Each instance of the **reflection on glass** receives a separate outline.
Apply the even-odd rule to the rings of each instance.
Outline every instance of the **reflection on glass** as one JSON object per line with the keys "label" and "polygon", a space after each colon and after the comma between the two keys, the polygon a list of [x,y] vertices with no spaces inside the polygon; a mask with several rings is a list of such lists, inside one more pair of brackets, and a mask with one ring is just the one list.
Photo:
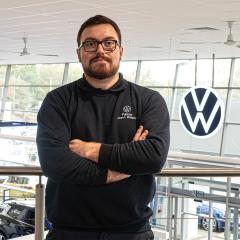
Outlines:
{"label": "reflection on glass", "polygon": [[228,125],[225,132],[225,142],[224,155],[229,155],[238,156],[239,158],[240,154],[240,126],[238,125]]}
{"label": "reflection on glass", "polygon": [[52,86],[57,85],[61,85],[62,83],[64,68],[64,64],[37,64],[33,65],[13,65],[11,69],[9,85],[47,85]]}
{"label": "reflection on glass", "polygon": [[[224,230],[231,236],[227,239],[232,240],[238,239],[239,219],[240,213],[238,191],[240,185],[238,184],[231,185],[232,191],[236,193],[231,195],[231,199],[228,199],[229,203],[229,208],[226,207],[227,187],[226,179],[221,177],[212,178],[206,177],[185,177],[181,178],[175,178],[167,179],[166,181],[169,185],[162,185],[161,181],[157,181],[157,191],[153,200],[150,205],[151,209],[153,210],[153,214],[150,220],[153,230],[155,234],[155,238],[160,237],[160,239],[168,239],[168,235],[171,228],[172,235],[171,239],[187,239],[191,240],[204,239],[208,238],[209,231],[212,231],[212,235],[213,239],[224,239]],[[189,166],[185,161],[184,167],[191,167],[191,163]],[[212,229],[210,230],[209,222],[212,222]],[[238,182],[233,179],[232,177],[231,182]],[[176,162],[173,167],[178,167]],[[229,226],[226,230],[228,219]],[[159,235],[160,231],[162,235]]]}
{"label": "reflection on glass", "polygon": [[212,85],[212,80],[213,62],[211,59],[204,59],[202,60],[198,60],[197,63],[197,85],[200,86],[207,86],[211,87]]}
{"label": "reflection on glass", "polygon": [[240,87],[240,59],[236,59],[235,61],[233,75],[233,82],[232,86],[235,87]]}
{"label": "reflection on glass", "polygon": [[176,92],[176,96],[173,103],[173,114],[172,118],[174,119],[178,119],[179,121],[179,105],[181,101],[182,98],[185,94],[188,89],[186,88],[180,88],[182,89],[177,89]]}
{"label": "reflection on glass", "polygon": [[179,86],[191,87],[194,86],[195,82],[195,61],[191,60],[193,61],[188,61],[181,63],[178,64],[178,72],[176,85]]}
{"label": "reflection on glass", "polygon": [[3,117],[3,121],[14,121],[21,122],[36,123],[37,121],[37,109],[35,112],[25,111],[9,110],[5,109]]}
{"label": "reflection on glass", "polygon": [[139,83],[140,85],[149,86],[172,86],[173,84],[175,73],[176,67],[177,66],[175,65],[182,61],[143,61],[141,65],[141,69]]}
{"label": "reflection on glass", "polygon": [[171,137],[170,135],[171,143],[171,150],[175,150],[177,151],[182,150],[191,152],[192,151],[200,153],[215,154],[213,155],[218,154],[220,153],[220,149],[222,132],[222,126],[219,130],[215,135],[210,138],[204,139],[198,139],[193,137],[185,131],[183,127],[180,122],[181,121],[172,121],[171,124],[171,132],[170,130]]}
{"label": "reflection on glass", "polygon": [[228,112],[227,120],[228,122],[235,123],[240,123],[240,116],[239,112],[240,106],[240,90],[231,90],[231,94],[228,96],[230,96],[229,100],[229,104],[227,114]]}
{"label": "reflection on glass", "polygon": [[8,67],[4,66],[0,66],[0,85],[3,85],[5,81],[6,69]]}
{"label": "reflection on glass", "polygon": [[79,63],[71,63],[69,64],[68,77],[68,82],[72,82],[77,80],[82,77],[83,73],[82,65]]}
{"label": "reflection on glass", "polygon": [[137,66],[137,61],[123,61],[123,63],[122,61],[120,65],[119,72],[121,72],[122,73],[124,78],[129,81],[131,82],[135,82]]}
{"label": "reflection on glass", "polygon": [[7,166],[9,166],[17,164],[26,165],[39,165],[37,150],[35,142],[30,142],[6,139],[0,139],[1,146],[2,146],[0,154],[0,159],[5,162]]}
{"label": "reflection on glass", "polygon": [[227,87],[228,85],[230,73],[231,60],[229,59],[216,59],[214,69],[215,69],[214,74],[214,87]]}
{"label": "reflection on glass", "polygon": [[3,87],[0,87],[0,102],[1,102],[3,94]]}
{"label": "reflection on glass", "polygon": [[48,92],[56,88],[51,86],[45,87],[18,87],[12,86],[14,87],[8,87],[8,90],[6,104],[5,108],[8,110],[16,110],[33,111],[37,111],[39,108],[44,98]]}

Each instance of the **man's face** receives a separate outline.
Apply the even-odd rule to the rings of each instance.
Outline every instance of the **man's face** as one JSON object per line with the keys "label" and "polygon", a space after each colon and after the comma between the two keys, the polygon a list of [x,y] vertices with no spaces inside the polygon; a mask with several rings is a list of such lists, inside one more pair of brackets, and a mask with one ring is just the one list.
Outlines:
{"label": "man's face", "polygon": [[[104,79],[115,75],[118,71],[123,50],[118,44],[114,51],[105,51],[100,43],[95,52],[86,52],[83,47],[77,50],[78,57],[80,62],[81,62],[83,67],[84,73],[91,77],[98,79]],[[86,41],[93,40],[101,41],[106,40],[115,40],[119,41],[117,33],[113,27],[109,24],[102,24],[86,27],[82,33],[80,41],[81,43]]]}

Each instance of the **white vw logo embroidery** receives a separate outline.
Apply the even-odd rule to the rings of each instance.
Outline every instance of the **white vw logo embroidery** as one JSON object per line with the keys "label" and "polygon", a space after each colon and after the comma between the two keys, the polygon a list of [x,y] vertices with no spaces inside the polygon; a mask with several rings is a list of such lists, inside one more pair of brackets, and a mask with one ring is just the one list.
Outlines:
{"label": "white vw logo embroidery", "polygon": [[184,96],[181,101],[179,110],[180,120],[185,130],[192,135],[199,138],[204,138],[209,137],[215,134],[220,128],[223,121],[224,110],[223,103],[216,93],[213,89],[209,88],[194,87],[189,90]]}

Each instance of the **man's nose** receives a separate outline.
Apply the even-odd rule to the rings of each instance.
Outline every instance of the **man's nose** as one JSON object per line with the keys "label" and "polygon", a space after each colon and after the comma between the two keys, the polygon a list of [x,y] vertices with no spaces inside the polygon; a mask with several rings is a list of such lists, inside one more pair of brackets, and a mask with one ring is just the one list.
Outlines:
{"label": "man's nose", "polygon": [[105,53],[105,49],[104,51],[102,44],[100,42],[97,47],[97,48],[96,52],[99,53]]}

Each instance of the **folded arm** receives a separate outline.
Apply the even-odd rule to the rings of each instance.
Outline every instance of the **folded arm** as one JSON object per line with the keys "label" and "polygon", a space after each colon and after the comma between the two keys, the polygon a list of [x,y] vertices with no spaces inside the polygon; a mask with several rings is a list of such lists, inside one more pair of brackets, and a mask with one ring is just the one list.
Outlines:
{"label": "folded arm", "polygon": [[160,171],[164,164],[167,156],[169,145],[169,116],[165,101],[163,99],[159,94],[154,94],[149,100],[146,105],[143,113],[141,117],[141,122],[149,131],[147,138],[141,139],[144,141],[133,141],[129,143],[117,144],[105,144],[88,142],[84,142],[80,140],[73,140],[79,143],[79,151],[76,151],[78,155],[85,157],[101,166],[117,171],[132,175],[133,174],[142,174],[155,173]]}
{"label": "folded arm", "polygon": [[61,98],[57,94],[50,93],[45,99],[38,114],[37,145],[40,163],[44,174],[48,177],[57,182],[64,181],[68,181],[76,184],[93,185],[99,185],[106,183],[108,169],[95,163],[81,157],[69,149],[69,143],[71,132],[67,112],[67,108]]}

